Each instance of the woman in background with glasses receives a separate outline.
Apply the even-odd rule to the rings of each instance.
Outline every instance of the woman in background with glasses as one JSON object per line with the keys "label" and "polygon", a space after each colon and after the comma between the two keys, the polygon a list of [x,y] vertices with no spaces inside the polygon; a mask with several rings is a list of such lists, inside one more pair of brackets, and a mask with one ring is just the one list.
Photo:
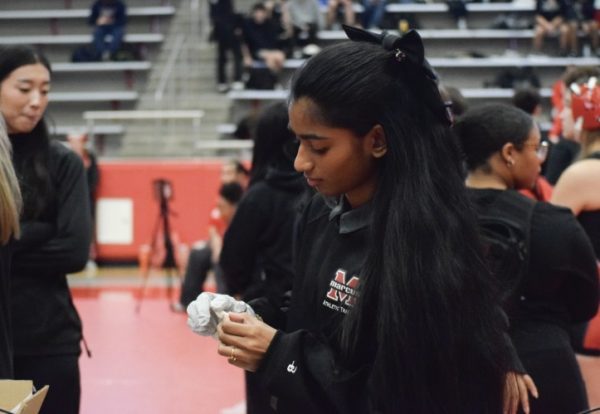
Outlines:
{"label": "woman in background with glasses", "polygon": [[523,258],[513,272],[494,272],[505,289],[504,303],[511,325],[510,333],[525,369],[535,382],[539,391],[539,398],[531,401],[531,413],[555,414],[581,411],[588,408],[585,386],[569,338],[568,327],[572,322],[589,320],[595,315],[598,305],[598,284],[594,254],[587,236],[571,212],[567,209],[528,199],[516,190],[533,188],[547,154],[547,146],[541,142],[539,129],[531,117],[522,110],[504,104],[488,104],[470,110],[454,125],[454,131],[462,144],[468,169],[467,183],[481,223],[485,220],[507,223],[522,232]]}

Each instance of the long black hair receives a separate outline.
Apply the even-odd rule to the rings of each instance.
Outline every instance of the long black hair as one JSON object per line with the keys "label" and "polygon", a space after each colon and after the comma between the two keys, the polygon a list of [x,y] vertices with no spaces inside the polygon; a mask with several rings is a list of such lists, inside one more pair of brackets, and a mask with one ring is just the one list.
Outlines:
{"label": "long black hair", "polygon": [[279,102],[266,107],[259,116],[256,127],[253,134],[254,144],[251,173],[250,171],[250,186],[264,179],[269,168],[273,168],[280,171],[293,172],[293,166],[294,158],[297,148],[294,134],[289,130],[289,124],[288,107],[283,103]]}
{"label": "long black hair", "polygon": [[455,122],[453,130],[458,139],[463,150],[468,170],[473,171],[482,167],[489,173],[491,168],[487,163],[489,158],[495,153],[501,151],[504,145],[512,142],[517,150],[522,150],[524,144],[528,138],[534,125],[534,119],[523,110],[506,104],[496,103],[488,103],[473,108],[469,110]]}
{"label": "long black hair", "polygon": [[[14,150],[13,161],[19,181],[23,198],[23,220],[37,219],[49,202],[51,191],[51,183],[48,168],[48,151],[50,139],[46,124],[43,117],[31,132],[9,135]],[[47,59],[30,46],[12,46],[0,47],[0,84],[15,70],[23,66],[41,63],[51,74],[51,67]]]}
{"label": "long black hair", "polygon": [[318,120],[330,126],[351,130],[358,136],[364,136],[376,123],[383,127],[387,142],[387,153],[380,161],[377,189],[373,201],[373,217],[366,261],[360,274],[359,299],[350,313],[345,317],[340,338],[342,351],[349,360],[362,347],[361,340],[374,341],[376,350],[371,385],[374,406],[384,412],[439,413],[500,412],[502,405],[502,386],[508,360],[496,299],[488,283],[472,208],[468,200],[462,177],[460,152],[451,134],[444,106],[437,90],[421,69],[410,62],[399,62],[397,51],[388,51],[378,45],[362,42],[345,42],[325,49],[306,63],[292,78],[291,99],[309,98],[318,107]]}

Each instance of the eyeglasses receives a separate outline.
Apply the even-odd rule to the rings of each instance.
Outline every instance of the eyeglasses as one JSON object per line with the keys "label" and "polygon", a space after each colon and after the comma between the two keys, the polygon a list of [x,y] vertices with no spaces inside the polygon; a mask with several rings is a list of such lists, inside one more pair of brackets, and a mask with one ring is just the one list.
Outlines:
{"label": "eyeglasses", "polygon": [[549,148],[549,144],[548,141],[543,141],[538,144],[523,144],[524,148],[526,146],[531,146],[535,147],[536,157],[542,162],[546,160],[548,153]]}

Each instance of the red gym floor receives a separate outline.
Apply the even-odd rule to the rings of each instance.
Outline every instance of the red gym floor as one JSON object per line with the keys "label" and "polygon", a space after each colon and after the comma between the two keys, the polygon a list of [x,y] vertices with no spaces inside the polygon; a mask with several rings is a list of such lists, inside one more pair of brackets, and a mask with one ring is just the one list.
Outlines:
{"label": "red gym floor", "polygon": [[[141,282],[136,269],[101,270],[95,278],[89,279],[82,275],[76,275],[70,279],[76,305],[84,322],[84,334],[93,355],[89,358],[83,354],[80,360],[82,380],[82,414],[104,414],[109,412],[135,414],[169,412],[183,414],[221,414],[238,412],[230,409],[244,400],[243,376],[240,370],[231,366],[216,353],[216,343],[213,339],[196,336],[186,327],[186,314],[174,313],[169,309],[164,278],[160,274],[148,278],[148,288],[138,314],[136,310]],[[600,406],[600,358],[583,357],[579,359],[586,380],[591,407]]]}
{"label": "red gym floor", "polygon": [[92,354],[92,358],[82,355],[80,361],[82,380],[82,393],[81,414],[120,413],[136,414],[140,413],[220,414],[222,409],[234,406],[244,399],[242,372],[217,355],[215,341],[192,333],[187,327],[185,314],[170,311],[165,289],[152,282],[141,305],[140,312],[136,313],[139,279],[130,277],[99,277],[93,279],[75,278],[72,282],[75,302],[84,323],[84,334]]}

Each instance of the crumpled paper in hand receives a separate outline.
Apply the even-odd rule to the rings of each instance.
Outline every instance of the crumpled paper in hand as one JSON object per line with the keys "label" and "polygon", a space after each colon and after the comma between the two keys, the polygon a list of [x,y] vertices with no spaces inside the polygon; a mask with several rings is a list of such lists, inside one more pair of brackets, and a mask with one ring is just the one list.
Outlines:
{"label": "crumpled paper in hand", "polygon": [[256,314],[251,307],[243,301],[239,301],[228,295],[203,292],[192,302],[188,305],[187,310],[188,316],[187,323],[194,333],[204,336],[208,336],[217,337],[217,326],[222,320],[228,312],[242,313],[245,312],[253,316]]}

